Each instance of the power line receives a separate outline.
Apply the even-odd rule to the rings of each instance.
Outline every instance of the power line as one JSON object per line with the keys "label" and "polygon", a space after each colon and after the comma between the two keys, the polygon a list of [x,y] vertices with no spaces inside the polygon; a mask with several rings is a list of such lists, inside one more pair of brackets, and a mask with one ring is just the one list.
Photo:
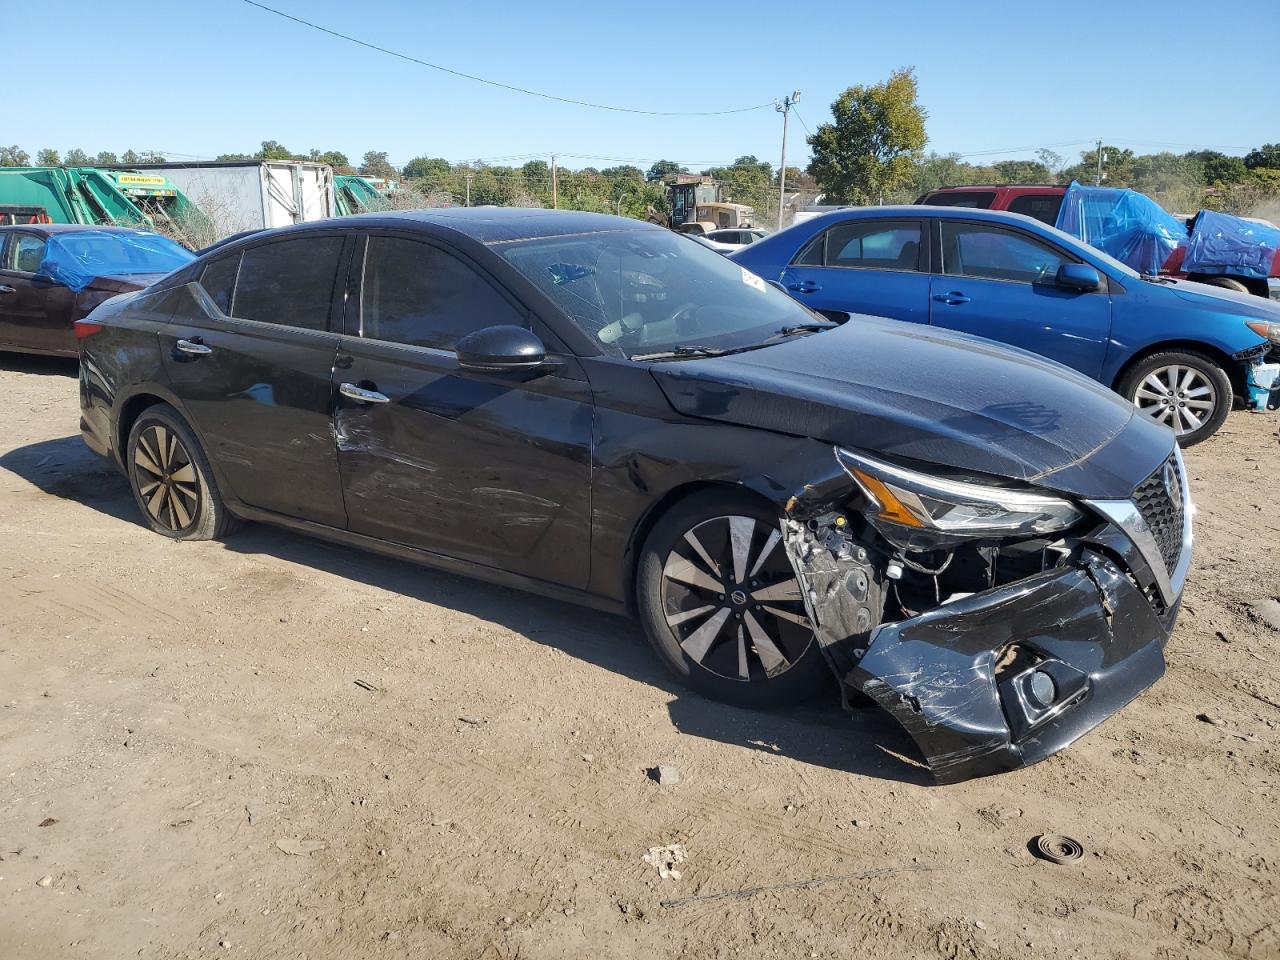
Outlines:
{"label": "power line", "polygon": [[672,117],[716,116],[749,112],[771,107],[773,102],[751,106],[711,111],[663,111],[649,110],[597,103],[545,93],[466,73],[365,41],[287,13],[254,0],[242,0],[247,4],[295,23],[369,49],[415,64],[465,79],[522,94],[567,104],[622,113]]}
{"label": "power line", "polygon": [[799,113],[798,109],[793,105],[791,109],[795,113],[797,118],[808,135],[813,136],[812,131],[808,128],[807,124]]}

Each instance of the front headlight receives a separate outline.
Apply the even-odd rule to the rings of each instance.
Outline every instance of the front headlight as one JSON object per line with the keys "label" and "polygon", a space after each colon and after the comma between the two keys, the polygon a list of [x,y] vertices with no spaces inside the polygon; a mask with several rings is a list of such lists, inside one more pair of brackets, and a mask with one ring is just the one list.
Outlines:
{"label": "front headlight", "polygon": [[1008,488],[937,478],[841,448],[836,448],[837,458],[871,502],[867,512],[870,520],[906,528],[903,533],[919,530],[961,538],[1001,537],[1044,534],[1067,529],[1085,515],[1067,500],[1026,489]]}
{"label": "front headlight", "polygon": [[1271,322],[1263,320],[1248,320],[1245,325],[1252,331],[1276,344],[1280,344],[1280,322]]}

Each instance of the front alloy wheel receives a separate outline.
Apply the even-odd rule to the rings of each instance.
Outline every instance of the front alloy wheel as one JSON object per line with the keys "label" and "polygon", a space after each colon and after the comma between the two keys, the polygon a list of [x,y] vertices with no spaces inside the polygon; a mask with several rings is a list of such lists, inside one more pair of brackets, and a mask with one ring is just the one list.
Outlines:
{"label": "front alloy wheel", "polygon": [[787,552],[776,512],[764,501],[740,491],[705,490],[680,502],[657,523],[644,544],[637,573],[637,608],[651,643],[663,662],[683,682],[709,696],[746,706],[772,706],[806,699],[830,676],[805,607],[800,585]]}
{"label": "front alloy wheel", "polygon": [[1233,399],[1231,380],[1221,366],[1209,357],[1190,351],[1169,351],[1147,357],[1133,367],[1118,386],[1120,392],[1132,402],[1141,414],[1172,429],[1182,447],[1186,447],[1202,441],[1217,431],[1229,412]]}

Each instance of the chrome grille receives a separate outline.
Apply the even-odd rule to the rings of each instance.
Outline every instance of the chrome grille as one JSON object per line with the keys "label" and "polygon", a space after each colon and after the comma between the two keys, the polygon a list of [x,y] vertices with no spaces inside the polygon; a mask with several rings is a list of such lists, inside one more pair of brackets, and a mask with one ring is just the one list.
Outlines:
{"label": "chrome grille", "polygon": [[1183,525],[1185,505],[1182,498],[1182,476],[1178,456],[1174,454],[1134,490],[1133,500],[1150,530],[1166,568],[1167,573],[1172,574],[1179,560],[1183,544]]}

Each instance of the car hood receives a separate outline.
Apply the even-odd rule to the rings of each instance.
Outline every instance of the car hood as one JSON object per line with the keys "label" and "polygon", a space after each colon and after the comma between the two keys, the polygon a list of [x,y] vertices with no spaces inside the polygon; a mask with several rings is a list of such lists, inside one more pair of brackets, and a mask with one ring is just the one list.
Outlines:
{"label": "car hood", "polygon": [[1180,299],[1219,312],[1228,312],[1243,317],[1263,319],[1273,322],[1280,322],[1280,305],[1251,293],[1244,293],[1193,281],[1177,280],[1166,285],[1167,289]]}
{"label": "car hood", "polygon": [[1135,414],[1133,406],[1093,381],[1054,362],[980,338],[882,318],[856,316],[840,328],[729,356],[655,364],[652,372],[671,404],[682,414],[803,436],[899,458],[1029,482],[1085,497],[1125,497],[1168,456],[1174,443],[1171,432]]}

